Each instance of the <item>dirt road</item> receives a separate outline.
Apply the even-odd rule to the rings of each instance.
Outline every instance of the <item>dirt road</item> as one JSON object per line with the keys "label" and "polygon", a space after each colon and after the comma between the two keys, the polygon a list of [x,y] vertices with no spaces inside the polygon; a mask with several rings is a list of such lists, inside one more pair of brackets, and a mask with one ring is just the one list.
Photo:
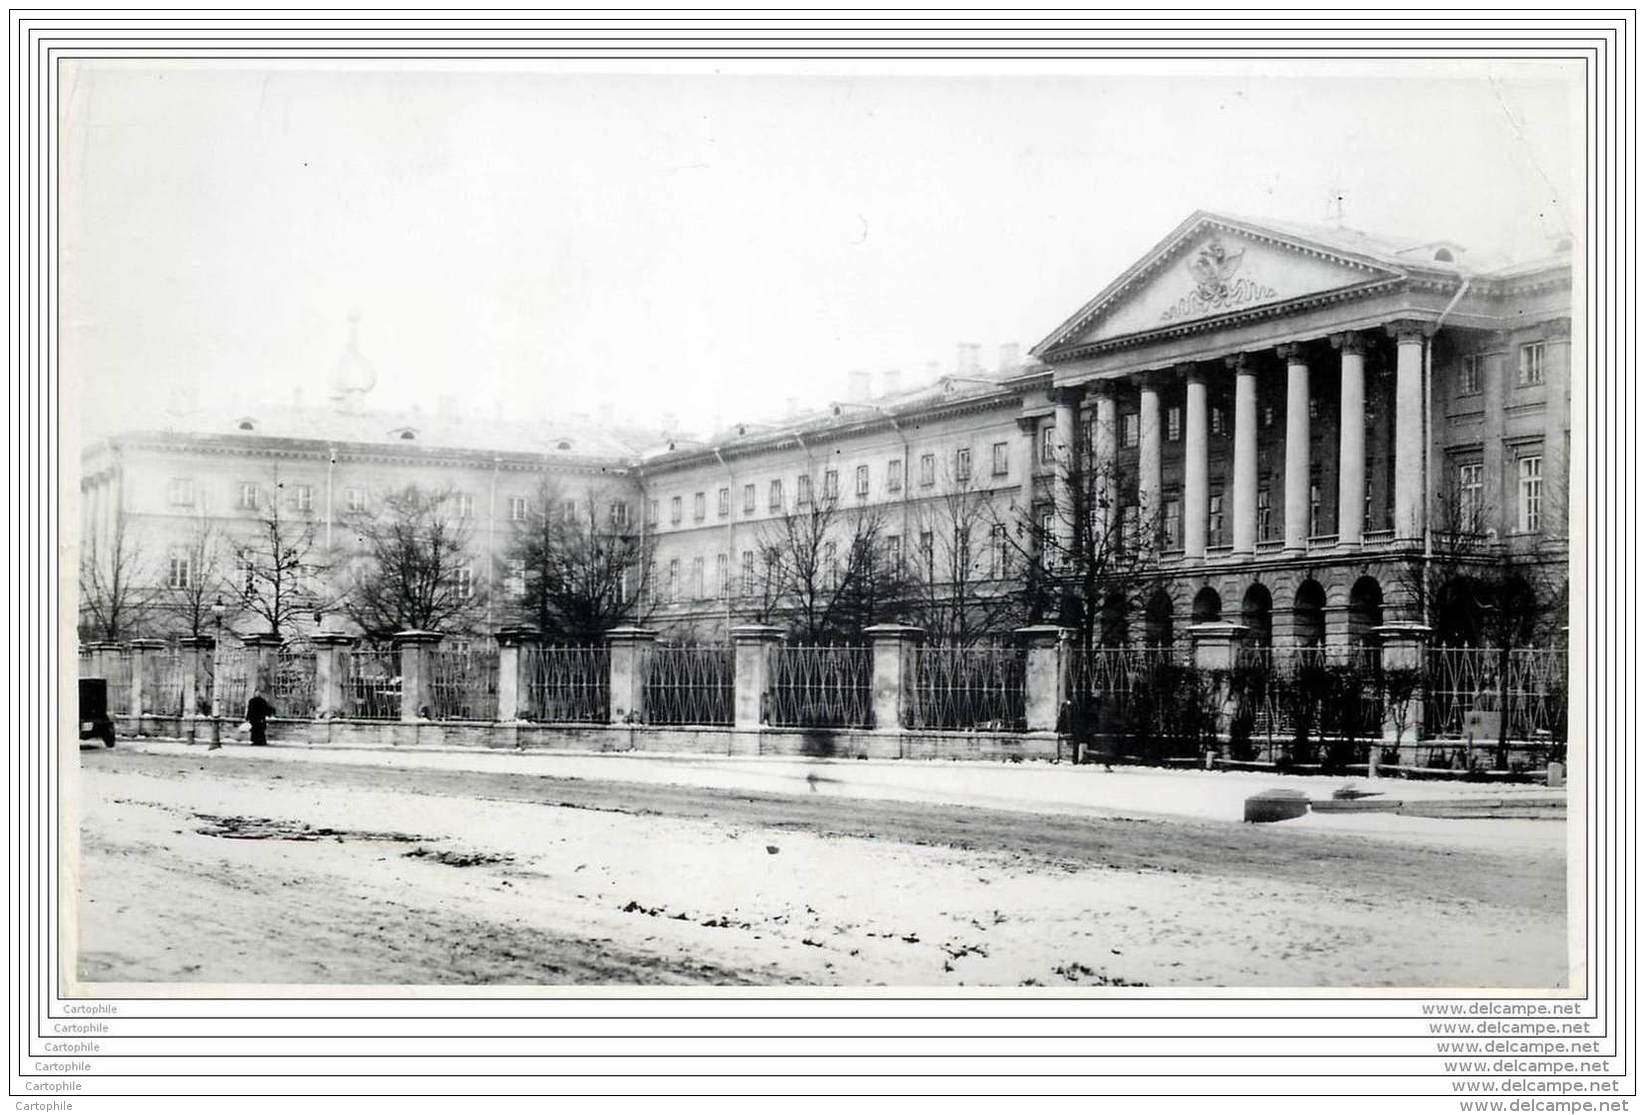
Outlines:
{"label": "dirt road", "polygon": [[1567,985],[1563,822],[1546,822],[1549,838],[1505,849],[1347,836],[1309,829],[1131,816],[1036,816],[978,808],[456,770],[419,770],[314,761],[274,763],[247,753],[146,754],[124,749],[82,752],[80,977],[89,982],[412,984],[705,984],[1085,986],[1098,985],[1552,987]]}

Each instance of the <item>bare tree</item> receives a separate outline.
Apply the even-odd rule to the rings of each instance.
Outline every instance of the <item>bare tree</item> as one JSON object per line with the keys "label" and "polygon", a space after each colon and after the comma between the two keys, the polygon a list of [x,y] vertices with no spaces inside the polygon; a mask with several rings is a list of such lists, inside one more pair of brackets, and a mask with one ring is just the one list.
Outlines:
{"label": "bare tree", "polygon": [[484,588],[477,581],[469,548],[472,532],[465,519],[454,516],[454,493],[448,490],[426,491],[414,485],[384,495],[377,513],[353,516],[351,523],[360,543],[343,609],[369,638],[382,640],[404,630],[468,631],[484,608]]}
{"label": "bare tree", "polygon": [[237,607],[239,595],[224,573],[225,537],[221,526],[211,518],[200,516],[184,542],[168,556],[168,565],[163,578],[162,597],[173,618],[176,629],[190,636],[199,637],[215,624],[214,602],[226,596],[235,600]]}
{"label": "bare tree", "polygon": [[764,567],[757,609],[763,622],[785,621],[795,638],[807,642],[822,643],[859,638],[865,627],[897,617],[907,594],[904,567],[892,554],[885,529],[884,509],[878,506],[843,508],[837,494],[827,490],[766,525],[759,540]]}
{"label": "bare tree", "polygon": [[81,548],[79,567],[79,627],[82,639],[117,641],[144,635],[162,598],[152,563],[138,531],[129,526],[123,514],[116,516],[109,534],[92,533]]}
{"label": "bare tree", "polygon": [[545,634],[581,640],[596,639],[614,627],[641,621],[647,607],[633,582],[648,569],[651,543],[633,528],[627,503],[613,503],[602,520],[597,494],[589,489],[578,499],[563,499],[561,491],[545,479],[539,486],[532,510],[525,521],[518,523],[508,551],[513,602],[525,620]]}
{"label": "bare tree", "polygon": [[1002,512],[992,491],[977,488],[970,476],[949,476],[942,496],[924,503],[914,518],[919,541],[911,555],[907,578],[912,618],[924,628],[929,642],[956,647],[969,646],[983,640],[1004,636],[1027,621],[1028,583],[1035,563],[1024,560],[1009,534],[1020,525],[1014,512]]}
{"label": "bare tree", "polygon": [[240,609],[260,620],[270,634],[283,637],[298,631],[301,617],[330,606],[331,596],[324,581],[330,566],[316,544],[316,523],[311,515],[286,503],[283,484],[276,469],[267,483],[254,489],[256,521],[244,534],[231,534],[228,546],[236,566],[233,588]]}

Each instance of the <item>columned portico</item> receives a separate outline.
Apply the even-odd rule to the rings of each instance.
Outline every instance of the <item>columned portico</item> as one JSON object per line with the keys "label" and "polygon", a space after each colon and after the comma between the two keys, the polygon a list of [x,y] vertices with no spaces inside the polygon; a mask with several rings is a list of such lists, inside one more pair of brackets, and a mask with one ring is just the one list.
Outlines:
{"label": "columned portico", "polygon": [[1359,333],[1345,333],[1334,336],[1333,341],[1340,351],[1339,481],[1338,485],[1337,530],[1338,546],[1346,548],[1359,548],[1363,541],[1365,494],[1365,412],[1364,339]]}
{"label": "columned portico", "polygon": [[1310,372],[1303,346],[1296,344],[1280,346],[1279,354],[1286,361],[1287,377],[1286,437],[1284,459],[1284,551],[1289,554],[1300,554],[1306,550],[1309,527],[1310,451]]}
{"label": "columned portico", "polygon": [[1421,322],[1393,322],[1387,327],[1397,342],[1394,449],[1395,465],[1394,490],[1394,536],[1396,540],[1415,540],[1422,537],[1424,526],[1422,519],[1424,459],[1423,444],[1423,361],[1427,330]]}
{"label": "columned portico", "polygon": [[1257,384],[1254,363],[1245,353],[1227,358],[1227,363],[1235,373],[1234,444],[1232,497],[1232,552],[1237,557],[1249,557],[1255,554],[1257,519]]}
{"label": "columned portico", "polygon": [[1183,536],[1184,558],[1191,561],[1203,560],[1206,552],[1209,487],[1207,385],[1202,371],[1194,364],[1181,369],[1186,376],[1185,455],[1183,493]]}

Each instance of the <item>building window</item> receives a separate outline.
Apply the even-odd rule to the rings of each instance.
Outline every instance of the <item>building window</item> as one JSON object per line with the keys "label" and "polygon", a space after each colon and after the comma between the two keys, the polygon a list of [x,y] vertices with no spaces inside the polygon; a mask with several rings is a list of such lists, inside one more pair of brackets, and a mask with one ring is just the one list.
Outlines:
{"label": "building window", "polygon": [[1048,571],[1054,571],[1059,563],[1056,544],[1056,514],[1054,510],[1047,510],[1041,513],[1040,524],[1040,535],[1038,541],[1041,567]]}
{"label": "building window", "polygon": [[176,548],[169,552],[166,584],[169,589],[188,589],[192,583],[193,575],[191,553],[186,549]]}
{"label": "building window", "polygon": [[959,483],[969,482],[971,478],[971,451],[969,447],[956,449],[955,464],[955,480]]}
{"label": "building window", "polygon": [[783,484],[780,478],[770,481],[768,495],[768,508],[773,511],[781,511],[784,506]]}
{"label": "building window", "polygon": [[971,568],[970,545],[970,534],[969,527],[965,525],[957,525],[954,530],[953,547],[953,565],[956,575],[962,578],[968,577]]}
{"label": "building window", "polygon": [[610,524],[613,528],[622,529],[627,527],[629,523],[629,505],[624,501],[615,501],[609,504],[609,518]]}
{"label": "building window", "polygon": [[192,507],[195,502],[195,494],[194,481],[190,478],[174,478],[168,484],[168,503],[175,507]]}
{"label": "building window", "polygon": [[796,506],[803,507],[811,505],[813,493],[811,477],[807,474],[799,474],[796,479]]}
{"label": "building window", "polygon": [[706,495],[703,491],[694,493],[693,508],[693,515],[694,521],[700,522],[706,519]]}
{"label": "building window", "polygon": [[730,515],[730,487],[723,487],[718,490],[717,503],[717,516],[724,519]]}
{"label": "building window", "polygon": [[1093,419],[1087,418],[1081,424],[1080,444],[1083,459],[1088,461],[1093,459],[1095,455],[1095,423]]}
{"label": "building window", "polygon": [[1457,469],[1457,530],[1466,533],[1472,533],[1478,530],[1483,509],[1483,464],[1479,462],[1467,462],[1459,465]]}
{"label": "building window", "polygon": [[1542,483],[1541,469],[1542,455],[1521,456],[1518,460],[1518,528],[1520,532],[1533,533],[1540,530]]}
{"label": "building window", "polygon": [[1055,462],[1056,435],[1054,423],[1042,427],[1040,431],[1040,460],[1042,464],[1050,464]]}
{"label": "building window", "polygon": [[1178,406],[1169,406],[1166,413],[1167,423],[1167,440],[1173,442],[1180,441],[1182,436],[1182,408]]}
{"label": "building window", "polygon": [[993,444],[991,449],[992,463],[991,472],[994,477],[1006,477],[1009,473],[1009,445],[1005,442],[998,442]]}
{"label": "building window", "polygon": [[1312,537],[1318,536],[1321,532],[1320,516],[1321,504],[1321,487],[1318,481],[1312,481],[1309,486],[1308,496],[1309,502],[1307,536]]}
{"label": "building window", "polygon": [[474,580],[472,564],[465,564],[455,568],[455,587],[456,595],[462,599],[471,599],[474,594]]}
{"label": "building window", "polygon": [[1223,544],[1223,496],[1220,492],[1209,495],[1207,526],[1207,536],[1208,544],[1212,546],[1219,546]]}
{"label": "building window", "polygon": [[925,487],[932,487],[935,482],[935,458],[933,454],[923,454],[920,460],[920,486]]}
{"label": "building window", "polygon": [[655,526],[658,522],[659,510],[658,501],[655,499],[647,499],[645,506],[645,524]]}
{"label": "building window", "polygon": [[741,557],[741,567],[742,595],[747,596],[753,595],[755,590],[755,553],[751,550],[744,550]]}
{"label": "building window", "polygon": [[745,514],[754,514],[756,505],[756,485],[752,483],[746,483],[743,488],[743,510]]}
{"label": "building window", "polygon": [[313,504],[313,489],[311,484],[296,484],[293,490],[293,508],[300,512],[307,512],[312,510]]}
{"label": "building window", "polygon": [[1007,527],[1003,524],[993,524],[990,529],[990,576],[995,579],[1005,578],[1009,572]]}
{"label": "building window", "polygon": [[823,496],[825,500],[832,501],[838,498],[838,471],[834,469],[829,469],[824,472],[823,483]]}
{"label": "building window", "polygon": [[868,465],[864,464],[856,466],[855,473],[855,492],[858,498],[867,498],[870,492],[870,471]]}
{"label": "building window", "polygon": [[887,465],[886,477],[887,491],[893,493],[902,492],[904,479],[903,462],[900,458],[888,460]]}
{"label": "building window", "polygon": [[236,507],[241,510],[256,510],[258,506],[258,488],[255,483],[247,482],[240,482]]}
{"label": "building window", "polygon": [[466,492],[458,492],[454,496],[456,516],[460,519],[471,519],[474,515],[473,496]]}
{"label": "building window", "polygon": [[717,586],[717,594],[720,599],[724,599],[730,595],[730,570],[728,554],[721,553],[716,556]]}
{"label": "building window", "polygon": [[505,591],[512,596],[517,596],[523,594],[525,590],[525,562],[520,559],[511,559],[506,562],[504,575]]}
{"label": "building window", "polygon": [[345,506],[348,512],[354,513],[363,512],[366,506],[365,492],[361,489],[349,488],[345,490]]}
{"label": "building window", "polygon": [[691,583],[690,587],[692,600],[703,600],[705,593],[705,583],[704,579],[705,567],[704,559],[699,556],[692,559]]}
{"label": "building window", "polygon": [[1163,522],[1164,548],[1173,550],[1182,548],[1182,502],[1179,496],[1172,496],[1165,499],[1164,504]]}
{"label": "building window", "polygon": [[1271,537],[1272,515],[1270,488],[1259,488],[1256,497],[1256,521],[1258,539],[1266,541]]}
{"label": "building window", "polygon": [[1138,446],[1140,438],[1140,414],[1136,412],[1128,412],[1122,416],[1121,425],[1122,448],[1134,448]]}
{"label": "building window", "polygon": [[1463,396],[1482,394],[1485,363],[1485,357],[1481,355],[1471,355],[1463,359],[1458,380],[1458,394]]}
{"label": "building window", "polygon": [[827,591],[837,591],[839,587],[839,569],[837,557],[837,544],[832,541],[825,543],[822,558],[823,562],[824,584]]}
{"label": "building window", "polygon": [[1374,501],[1373,494],[1375,471],[1374,465],[1368,464],[1365,472],[1364,489],[1365,494],[1362,524],[1362,530],[1372,530]]}
{"label": "building window", "polygon": [[886,560],[892,571],[900,571],[902,560],[902,538],[896,534],[887,537],[886,546]]}
{"label": "building window", "polygon": [[528,500],[524,497],[515,496],[509,498],[509,517],[512,522],[522,522],[527,519],[528,507]]}
{"label": "building window", "polygon": [[934,548],[933,533],[929,531],[922,531],[919,536],[919,560],[922,571],[928,579],[932,576],[934,569]]}
{"label": "building window", "polygon": [[683,521],[683,498],[680,496],[672,496],[670,503],[670,524],[677,525]]}
{"label": "building window", "polygon": [[1541,341],[1520,346],[1517,385],[1524,387],[1541,385],[1545,382],[1544,355],[1546,346]]}
{"label": "building window", "polygon": [[576,500],[572,499],[563,500],[560,513],[562,521],[569,523],[575,523],[578,518],[578,505]]}
{"label": "building window", "polygon": [[680,560],[676,558],[670,560],[666,588],[666,601],[673,604],[678,598],[680,571]]}

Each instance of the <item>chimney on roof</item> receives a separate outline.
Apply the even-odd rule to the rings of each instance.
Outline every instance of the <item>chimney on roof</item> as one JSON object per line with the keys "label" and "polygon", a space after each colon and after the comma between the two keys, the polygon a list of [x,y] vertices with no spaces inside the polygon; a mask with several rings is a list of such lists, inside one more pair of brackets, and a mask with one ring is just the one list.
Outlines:
{"label": "chimney on roof", "polygon": [[883,372],[881,379],[881,396],[892,396],[901,392],[901,369],[892,369]]}
{"label": "chimney on roof", "polygon": [[999,347],[998,370],[1002,375],[1014,372],[1021,366],[1020,345],[1014,342],[1009,343],[1002,343]]}
{"label": "chimney on roof", "polygon": [[976,375],[980,370],[980,344],[961,342],[957,346],[955,373],[959,375]]}
{"label": "chimney on roof", "polygon": [[848,377],[848,387],[847,400],[853,402],[866,402],[871,396],[871,373],[864,371],[851,371]]}

